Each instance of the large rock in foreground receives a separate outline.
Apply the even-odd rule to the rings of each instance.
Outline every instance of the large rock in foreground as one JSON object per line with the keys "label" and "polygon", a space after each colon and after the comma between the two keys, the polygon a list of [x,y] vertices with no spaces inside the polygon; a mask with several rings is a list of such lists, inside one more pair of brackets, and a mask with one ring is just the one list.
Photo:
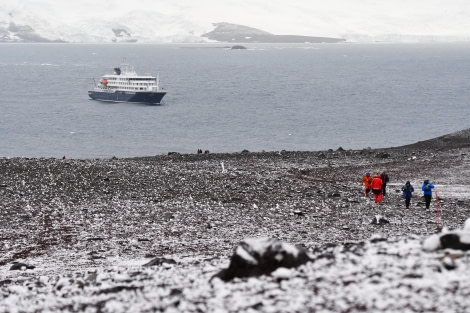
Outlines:
{"label": "large rock in foreground", "polygon": [[294,268],[306,263],[311,260],[306,250],[280,241],[275,239],[264,238],[260,239],[247,239],[241,242],[235,250],[230,263],[229,268],[223,270],[214,276],[226,281],[229,281],[237,277],[250,277],[255,276],[268,275],[280,267],[287,268]]}
{"label": "large rock in foreground", "polygon": [[423,244],[423,248],[428,251],[433,251],[441,249],[450,249],[466,251],[470,250],[470,218],[466,220],[463,229],[451,231],[444,229],[441,233],[435,234],[426,239]]}

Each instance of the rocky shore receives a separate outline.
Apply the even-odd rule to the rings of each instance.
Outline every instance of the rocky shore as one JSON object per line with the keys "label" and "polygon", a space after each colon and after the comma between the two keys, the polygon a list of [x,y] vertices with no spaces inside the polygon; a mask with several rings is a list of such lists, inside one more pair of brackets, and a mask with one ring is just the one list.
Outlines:
{"label": "rocky shore", "polygon": [[[99,159],[92,160],[0,158],[0,307],[26,312],[25,306],[10,304],[43,292],[51,297],[35,303],[24,302],[38,311],[80,311],[86,308],[99,312],[109,312],[129,299],[142,305],[137,311],[202,312],[230,311],[227,295],[221,296],[218,291],[224,283],[208,283],[209,277],[228,264],[229,259],[238,243],[246,238],[268,237],[304,247],[310,251],[324,251],[350,243],[363,243],[377,236],[391,242],[408,240],[418,247],[420,241],[438,231],[439,225],[454,229],[460,228],[470,216],[470,188],[469,169],[470,129],[408,146],[384,149],[344,150],[340,148],[328,151],[302,152],[291,151],[190,154],[171,153],[152,157]],[[260,299],[255,298],[264,278],[244,295],[252,305],[232,304],[238,312],[270,311],[288,312],[280,283],[276,281],[279,295]],[[360,306],[332,304],[350,297],[351,292],[321,302],[301,301],[300,311],[386,312],[388,307],[380,308],[375,304],[359,300]],[[364,196],[361,180],[366,170],[372,173],[386,171],[390,177],[388,193],[381,205]],[[434,210],[425,211],[420,187],[424,179],[430,179],[436,186],[441,214],[439,221]],[[69,292],[85,297],[95,293],[100,300],[73,299],[77,306],[50,299],[60,294],[58,275],[66,279]],[[416,189],[411,208],[406,210],[399,189],[409,179]],[[150,284],[158,303],[147,299],[144,280],[150,280],[166,272],[174,276],[169,281]],[[174,259],[177,265],[164,265],[144,270],[140,267],[154,257]],[[386,225],[370,224],[376,215],[384,216],[390,223]],[[314,283],[304,283],[309,298],[322,292],[314,290]],[[208,294],[199,294],[200,300],[192,299],[200,282]],[[427,305],[418,305],[416,310],[404,304],[398,309],[419,312]],[[96,279],[86,280],[91,273],[101,273],[103,279],[99,285]],[[31,267],[18,271],[11,270],[16,261]],[[470,300],[456,305],[456,309],[470,308]],[[110,284],[109,297],[103,297],[105,284]],[[311,279],[310,270],[307,266],[302,275]],[[247,284],[247,280],[240,280],[237,288]],[[187,286],[174,280],[179,277]],[[214,296],[219,302],[210,304]],[[115,278],[122,274],[126,279]],[[188,283],[188,275],[194,278]]]}

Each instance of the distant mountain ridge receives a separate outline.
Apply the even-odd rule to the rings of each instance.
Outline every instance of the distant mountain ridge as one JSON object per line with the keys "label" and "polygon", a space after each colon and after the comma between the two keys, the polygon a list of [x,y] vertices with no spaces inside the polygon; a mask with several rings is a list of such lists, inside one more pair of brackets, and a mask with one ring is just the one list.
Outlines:
{"label": "distant mountain ridge", "polygon": [[213,40],[227,42],[250,43],[250,42],[263,43],[333,43],[344,42],[347,40],[340,38],[321,37],[292,35],[276,35],[262,30],[241,25],[239,25],[222,22],[223,23],[214,23],[215,29],[200,36]]}
{"label": "distant mountain ridge", "polygon": [[[216,41],[221,42],[244,43],[256,42],[257,43],[333,43],[344,42],[347,40],[340,38],[321,37],[292,35],[277,35],[258,29],[246,26],[223,22],[219,23],[212,23],[215,28],[213,31],[200,35],[201,41]],[[53,43],[62,42],[68,42],[60,39],[48,39],[38,34],[35,29],[29,25],[22,25],[12,22],[8,23],[3,23],[4,27],[0,22],[0,42],[46,43],[49,42]],[[120,42],[133,43],[138,42],[138,39],[133,37],[129,30],[122,28],[111,28],[109,34],[109,42]]]}
{"label": "distant mountain ridge", "polygon": [[[318,3],[306,0],[288,2],[278,1],[252,0],[241,3],[236,0],[206,0],[202,1],[186,0],[138,0],[130,5],[126,0],[101,1],[91,0],[69,1],[45,0],[0,0],[0,42],[133,43],[200,43],[213,41],[234,42],[286,42],[290,43],[307,42],[452,42],[460,41],[470,42],[470,7],[467,0],[456,0],[443,4],[441,0],[352,1],[348,0],[325,1]],[[222,26],[232,28],[232,34],[222,30]]]}

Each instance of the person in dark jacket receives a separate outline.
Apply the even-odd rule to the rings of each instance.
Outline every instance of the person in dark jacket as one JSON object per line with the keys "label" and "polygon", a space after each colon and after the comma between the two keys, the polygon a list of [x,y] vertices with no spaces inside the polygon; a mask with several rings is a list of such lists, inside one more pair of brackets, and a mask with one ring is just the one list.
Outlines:
{"label": "person in dark jacket", "polygon": [[389,176],[385,173],[387,172],[383,171],[380,176],[382,180],[382,195],[385,196],[386,196],[386,186],[389,181]]}
{"label": "person in dark jacket", "polygon": [[409,209],[410,204],[412,196],[412,194],[414,191],[414,189],[410,182],[411,181],[407,181],[403,187],[401,189],[403,192],[403,197],[405,200],[406,209]]}
{"label": "person in dark jacket", "polygon": [[424,180],[422,187],[422,190],[424,195],[426,207],[426,209],[428,209],[430,208],[430,204],[432,197],[432,190],[434,187],[434,185],[428,180]]}

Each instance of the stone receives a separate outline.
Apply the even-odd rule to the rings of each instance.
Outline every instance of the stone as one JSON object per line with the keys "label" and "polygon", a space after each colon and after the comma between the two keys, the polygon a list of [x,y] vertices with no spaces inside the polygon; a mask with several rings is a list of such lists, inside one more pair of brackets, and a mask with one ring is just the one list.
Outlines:
{"label": "stone", "polygon": [[390,224],[390,222],[382,216],[380,215],[376,215],[372,221],[371,220],[371,224],[376,225],[383,225]]}
{"label": "stone", "polygon": [[10,270],[20,270],[31,269],[35,269],[35,266],[34,266],[19,262],[15,262],[10,268]]}
{"label": "stone", "polygon": [[251,277],[255,277],[263,275],[268,275],[279,268],[295,268],[312,260],[304,248],[285,243],[275,239],[265,238],[260,239],[247,239],[241,242],[235,250],[228,268],[221,271],[212,278],[217,277],[225,281],[229,281],[235,278]]}
{"label": "stone", "polygon": [[157,257],[147,263],[142,266],[159,266],[165,264],[176,264],[176,262],[174,259],[170,259]]}
{"label": "stone", "polygon": [[444,249],[448,249],[465,250],[470,250],[470,244],[462,242],[459,235],[455,233],[449,233],[441,236],[440,239],[441,248]]}

